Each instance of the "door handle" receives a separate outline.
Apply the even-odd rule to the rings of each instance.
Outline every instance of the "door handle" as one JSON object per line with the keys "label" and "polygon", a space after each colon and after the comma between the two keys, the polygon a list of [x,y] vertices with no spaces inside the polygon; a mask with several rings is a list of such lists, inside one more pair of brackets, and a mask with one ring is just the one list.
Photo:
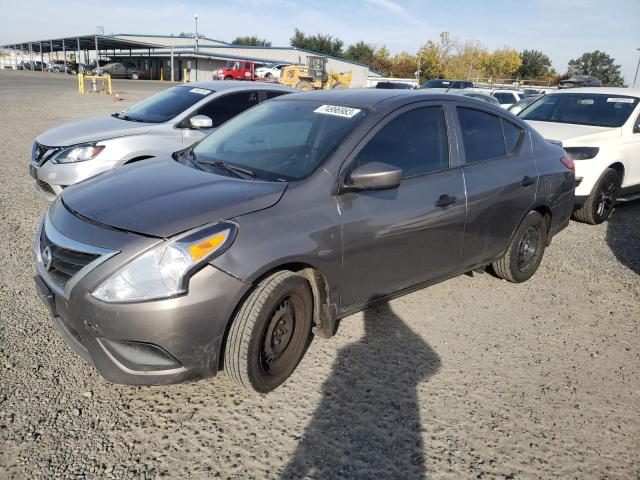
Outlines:
{"label": "door handle", "polygon": [[520,186],[526,187],[534,184],[535,183],[535,179],[529,176],[525,176],[520,183],[522,185]]}
{"label": "door handle", "polygon": [[444,194],[439,197],[439,199],[435,202],[435,206],[443,208],[453,204],[457,202],[457,198],[455,196],[451,196],[447,194]]}

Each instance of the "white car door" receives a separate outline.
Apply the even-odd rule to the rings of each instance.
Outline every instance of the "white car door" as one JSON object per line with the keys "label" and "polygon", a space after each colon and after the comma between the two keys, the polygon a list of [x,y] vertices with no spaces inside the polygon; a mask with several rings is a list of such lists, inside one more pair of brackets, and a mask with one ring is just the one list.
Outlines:
{"label": "white car door", "polygon": [[623,128],[623,132],[620,147],[626,160],[626,168],[627,170],[623,184],[623,188],[629,187],[628,194],[636,193],[640,193],[640,107],[637,107],[631,116],[632,122],[628,122]]}

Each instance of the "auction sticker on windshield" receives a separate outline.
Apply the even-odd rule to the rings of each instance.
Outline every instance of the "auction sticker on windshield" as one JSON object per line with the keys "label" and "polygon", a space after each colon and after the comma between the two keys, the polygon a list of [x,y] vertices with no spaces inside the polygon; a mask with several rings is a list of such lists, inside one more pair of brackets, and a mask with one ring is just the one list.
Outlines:
{"label": "auction sticker on windshield", "polygon": [[347,118],[351,118],[358,114],[362,110],[353,108],[340,106],[327,105],[323,105],[314,110],[315,113],[319,113]]}
{"label": "auction sticker on windshield", "polygon": [[607,98],[607,102],[610,103],[634,103],[636,99],[632,98],[624,97],[609,97],[611,98]]}
{"label": "auction sticker on windshield", "polygon": [[202,95],[206,95],[210,93],[211,93],[211,91],[206,89],[198,88],[193,88],[189,90],[191,91],[189,92],[194,93]]}

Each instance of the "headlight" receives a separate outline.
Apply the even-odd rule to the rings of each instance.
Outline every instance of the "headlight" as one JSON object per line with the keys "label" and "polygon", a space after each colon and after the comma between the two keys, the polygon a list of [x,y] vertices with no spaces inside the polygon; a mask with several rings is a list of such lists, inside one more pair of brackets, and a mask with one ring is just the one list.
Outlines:
{"label": "headlight", "polygon": [[92,292],[93,297],[106,302],[133,302],[171,297],[187,292],[190,277],[201,268],[212,258],[224,252],[233,242],[237,229],[234,223],[221,222],[193,230],[153,248],[136,258],[107,279]]}
{"label": "headlight", "polygon": [[595,147],[565,147],[564,149],[569,157],[573,160],[585,160],[594,158],[599,152],[599,148]]}
{"label": "headlight", "polygon": [[96,157],[105,147],[94,144],[86,144],[82,145],[79,145],[67,148],[61,151],[52,158],[52,162],[62,164],[80,162],[90,160]]}

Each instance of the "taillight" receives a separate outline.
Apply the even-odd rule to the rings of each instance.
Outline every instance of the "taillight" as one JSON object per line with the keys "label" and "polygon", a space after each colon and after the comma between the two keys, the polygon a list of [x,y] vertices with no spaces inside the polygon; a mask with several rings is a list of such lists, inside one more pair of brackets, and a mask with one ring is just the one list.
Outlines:
{"label": "taillight", "polygon": [[570,158],[566,156],[560,159],[560,161],[566,168],[570,170],[575,174],[575,165],[574,161]]}

